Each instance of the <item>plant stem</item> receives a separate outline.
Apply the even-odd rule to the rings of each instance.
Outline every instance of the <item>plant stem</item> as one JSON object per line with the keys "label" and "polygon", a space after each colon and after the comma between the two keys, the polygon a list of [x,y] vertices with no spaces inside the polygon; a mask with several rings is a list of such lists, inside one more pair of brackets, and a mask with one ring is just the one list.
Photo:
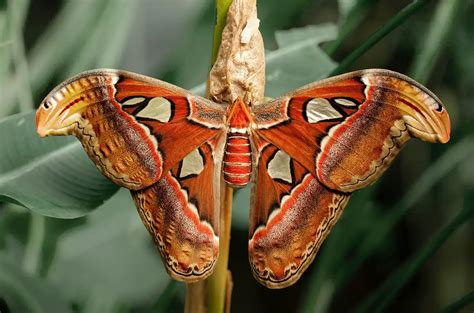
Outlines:
{"label": "plant stem", "polygon": [[226,24],[227,13],[231,4],[233,0],[216,0],[216,22],[214,30],[213,43],[211,59],[211,66],[213,65],[217,57],[221,42],[222,36],[222,32]]}
{"label": "plant stem", "polygon": [[[207,280],[187,285],[185,308],[185,313],[204,313],[208,312],[223,313],[225,310],[230,312],[230,297],[232,285],[230,272],[227,269],[229,255],[233,192],[232,188],[223,183],[221,187],[224,192],[223,199],[219,213],[219,256],[213,273]],[[222,32],[226,24],[227,13],[233,0],[216,0],[216,22],[214,30],[213,43],[211,59],[211,68],[217,57],[221,42]],[[207,81],[206,88],[206,97],[209,96],[208,91],[209,81]]]}
{"label": "plant stem", "polygon": [[368,12],[378,0],[361,0],[356,2],[354,6],[347,15],[343,19],[342,25],[340,22],[339,30],[339,34],[336,40],[328,43],[324,45],[324,50],[328,55],[333,56],[340,47],[349,36],[360,26],[361,22],[365,19]]}
{"label": "plant stem", "polygon": [[230,238],[233,192],[233,188],[225,186],[224,191],[224,198],[220,213],[220,225],[219,230],[220,234],[219,257],[213,274],[209,277],[207,285],[208,293],[208,312],[217,313],[221,313],[230,310],[230,296],[231,290],[225,287],[232,288],[230,273],[227,268],[229,256]]}
{"label": "plant stem", "polygon": [[354,312],[384,312],[386,308],[393,300],[406,283],[417,273],[420,268],[443,244],[453,233],[474,216],[474,211],[473,207],[470,203],[466,203],[466,205],[453,220],[428,241],[418,254],[392,274],[378,289],[367,298],[363,302]]}
{"label": "plant stem", "polygon": [[207,313],[206,292],[206,281],[201,281],[199,282],[186,284],[186,293],[185,306],[184,313]]}
{"label": "plant stem", "polygon": [[29,229],[28,240],[25,248],[25,252],[23,265],[24,271],[31,274],[35,274],[39,273],[41,264],[41,251],[45,235],[45,224],[46,218],[40,214],[30,213],[30,218],[31,216]]}
{"label": "plant stem", "polygon": [[449,305],[440,312],[441,313],[453,313],[460,312],[467,304],[474,303],[474,290],[472,290],[461,298],[454,302]]}
{"label": "plant stem", "polygon": [[434,16],[421,43],[418,47],[415,60],[410,71],[410,76],[421,83],[426,83],[430,75],[443,48],[447,41],[447,38],[453,26],[457,21],[456,16],[465,3],[465,0],[441,0],[438,5]]}
{"label": "plant stem", "polygon": [[392,31],[399,26],[422,7],[427,4],[429,0],[415,0],[405,7],[375,32],[361,45],[345,58],[341,61],[339,65],[330,75],[331,76],[339,74],[344,72],[359,58],[368,50],[372,47]]}

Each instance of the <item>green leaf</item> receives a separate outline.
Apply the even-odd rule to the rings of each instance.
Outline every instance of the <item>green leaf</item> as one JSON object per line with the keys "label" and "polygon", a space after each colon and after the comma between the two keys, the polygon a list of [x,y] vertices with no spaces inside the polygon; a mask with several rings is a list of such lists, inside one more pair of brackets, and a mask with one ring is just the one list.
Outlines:
{"label": "green leaf", "polygon": [[72,312],[71,305],[64,298],[60,290],[45,281],[28,275],[21,270],[18,266],[18,262],[15,262],[3,254],[0,254],[0,298],[4,299],[12,312],[27,312],[38,313],[63,312],[65,313]]}
{"label": "green leaf", "polygon": [[462,311],[460,310],[466,307],[466,305],[474,303],[474,290],[468,293],[456,301],[452,303],[443,309],[440,313],[457,313]]}
{"label": "green leaf", "polygon": [[368,37],[369,38],[356,49],[342,60],[337,68],[332,71],[330,75],[335,75],[340,74],[344,72],[357,60],[366,52],[381,40],[395,29],[406,21],[410,17],[421,9],[425,5],[428,3],[428,0],[414,0],[400,11],[383,25]]}
{"label": "green leaf", "polygon": [[412,67],[410,74],[414,79],[422,83],[426,83],[435,65],[439,55],[443,50],[449,34],[453,26],[457,20],[456,17],[466,1],[462,0],[444,0],[439,2],[432,20],[427,29],[426,35],[423,36],[423,40],[420,45],[416,54],[416,58]]}
{"label": "green leaf", "polygon": [[30,81],[32,82],[34,91],[39,91],[44,89],[52,77],[56,73],[65,66],[67,66],[76,53],[87,42],[90,33],[100,19],[100,16],[107,1],[105,0],[85,0],[81,1],[67,0],[56,17],[38,40],[36,45],[32,49],[29,55],[30,73],[31,74]]}
{"label": "green leaf", "polygon": [[108,199],[118,188],[103,177],[88,158],[77,140],[71,137],[56,137],[41,139],[37,136],[35,129],[35,116],[33,111],[16,115],[0,120],[0,200],[17,204],[24,206],[40,214],[62,218],[73,218],[85,215]]}
{"label": "green leaf", "polygon": [[[66,70],[67,76],[72,76],[80,72],[93,68],[115,68],[120,65],[119,61],[124,53],[124,49],[127,44],[127,39],[133,22],[136,21],[135,14],[138,2],[132,1],[128,2],[118,1],[109,1],[106,5],[93,30],[89,33],[88,40],[84,42],[79,53],[72,59],[71,66]],[[120,23],[115,22],[115,17],[120,17]],[[98,49],[102,52],[97,54]],[[107,38],[106,42],[103,38]]]}
{"label": "green leaf", "polygon": [[340,16],[338,20],[339,28],[339,34],[336,40],[331,42],[324,46],[324,50],[330,55],[332,56],[348,38],[360,25],[366,18],[367,15],[370,10],[378,0],[338,0]]}
{"label": "green leaf", "polygon": [[380,287],[371,294],[356,308],[354,312],[382,312],[386,311],[386,307],[390,304],[406,284],[419,270],[426,261],[435,254],[435,253],[454,232],[471,219],[474,215],[474,206],[472,203],[472,197],[468,197],[465,206],[457,216],[429,240],[421,250],[408,262],[404,264],[394,272],[390,276]]}
{"label": "green leaf", "polygon": [[137,305],[158,297],[167,285],[169,278],[164,269],[158,252],[137,213],[129,192],[122,188],[118,193],[96,211],[89,215],[87,224],[77,227],[71,231],[64,234],[58,243],[56,254],[47,277],[49,281],[57,285],[65,286],[63,291],[71,300],[84,302],[92,301],[92,308],[97,299],[93,298],[94,293],[99,293],[102,297],[100,305],[107,305],[118,302],[128,306]]}
{"label": "green leaf", "polygon": [[266,89],[265,94],[271,97],[276,97],[288,91],[302,86],[311,82],[319,80],[328,76],[330,72],[336,68],[336,63],[317,45],[323,42],[335,39],[337,36],[337,29],[335,25],[329,24],[321,24],[283,31],[279,31],[275,34],[279,48],[266,54]]}

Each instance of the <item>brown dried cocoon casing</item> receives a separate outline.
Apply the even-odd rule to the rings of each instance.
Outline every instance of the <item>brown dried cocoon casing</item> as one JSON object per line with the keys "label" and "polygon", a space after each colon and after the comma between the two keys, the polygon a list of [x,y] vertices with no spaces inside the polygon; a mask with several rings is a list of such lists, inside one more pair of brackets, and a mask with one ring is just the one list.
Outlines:
{"label": "brown dried cocoon casing", "polygon": [[227,22],[222,34],[222,39],[217,59],[210,73],[209,80],[209,95],[211,99],[218,103],[231,103],[239,97],[246,103],[256,104],[262,101],[264,96],[265,74],[265,64],[263,40],[258,28],[259,22],[257,17],[256,0],[234,0],[228,11]]}

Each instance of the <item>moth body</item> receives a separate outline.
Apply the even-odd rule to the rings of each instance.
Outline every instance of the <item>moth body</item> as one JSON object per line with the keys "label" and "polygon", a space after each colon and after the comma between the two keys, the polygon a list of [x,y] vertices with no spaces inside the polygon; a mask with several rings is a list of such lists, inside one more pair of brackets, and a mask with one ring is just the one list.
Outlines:
{"label": "moth body", "polygon": [[223,167],[224,181],[229,185],[235,188],[241,188],[246,186],[250,181],[252,173],[252,155],[249,131],[250,120],[249,107],[239,98],[228,108],[228,130],[223,159]]}

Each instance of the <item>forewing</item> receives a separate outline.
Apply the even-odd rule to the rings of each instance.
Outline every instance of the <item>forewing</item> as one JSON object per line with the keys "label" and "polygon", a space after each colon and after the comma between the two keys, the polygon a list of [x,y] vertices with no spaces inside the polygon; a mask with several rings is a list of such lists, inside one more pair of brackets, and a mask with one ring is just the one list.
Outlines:
{"label": "forewing", "polygon": [[132,195],[142,220],[157,244],[167,271],[176,279],[188,282],[194,282],[205,278],[211,274],[218,256],[219,243],[218,236],[221,167],[223,142],[223,136],[202,145],[189,154],[169,171],[161,177],[159,181],[144,190],[132,191]]}
{"label": "forewing", "polygon": [[397,73],[385,70],[365,70],[342,75],[309,85],[276,100],[253,107],[254,132],[285,152],[307,169],[323,184],[330,189],[346,192],[351,192],[373,183],[387,168],[409,138],[413,137],[432,142],[445,142],[449,140],[450,124],[448,114],[437,97],[424,87],[407,77]]}
{"label": "forewing", "polygon": [[320,246],[339,217],[349,198],[348,194],[330,190],[323,185],[302,165],[279,148],[262,140],[257,139],[258,153],[256,176],[253,188],[250,222],[249,257],[254,276],[259,282],[270,288],[284,288],[296,282],[312,261]]}
{"label": "forewing", "polygon": [[135,190],[144,188],[154,183],[187,155],[205,142],[217,136],[223,132],[225,113],[225,107],[200,97],[194,96],[182,89],[162,81],[124,71],[108,70],[97,70],[80,74],[57,87],[47,96],[37,114],[38,133],[60,135],[74,133],[81,141],[88,154],[105,176],[121,186]]}

